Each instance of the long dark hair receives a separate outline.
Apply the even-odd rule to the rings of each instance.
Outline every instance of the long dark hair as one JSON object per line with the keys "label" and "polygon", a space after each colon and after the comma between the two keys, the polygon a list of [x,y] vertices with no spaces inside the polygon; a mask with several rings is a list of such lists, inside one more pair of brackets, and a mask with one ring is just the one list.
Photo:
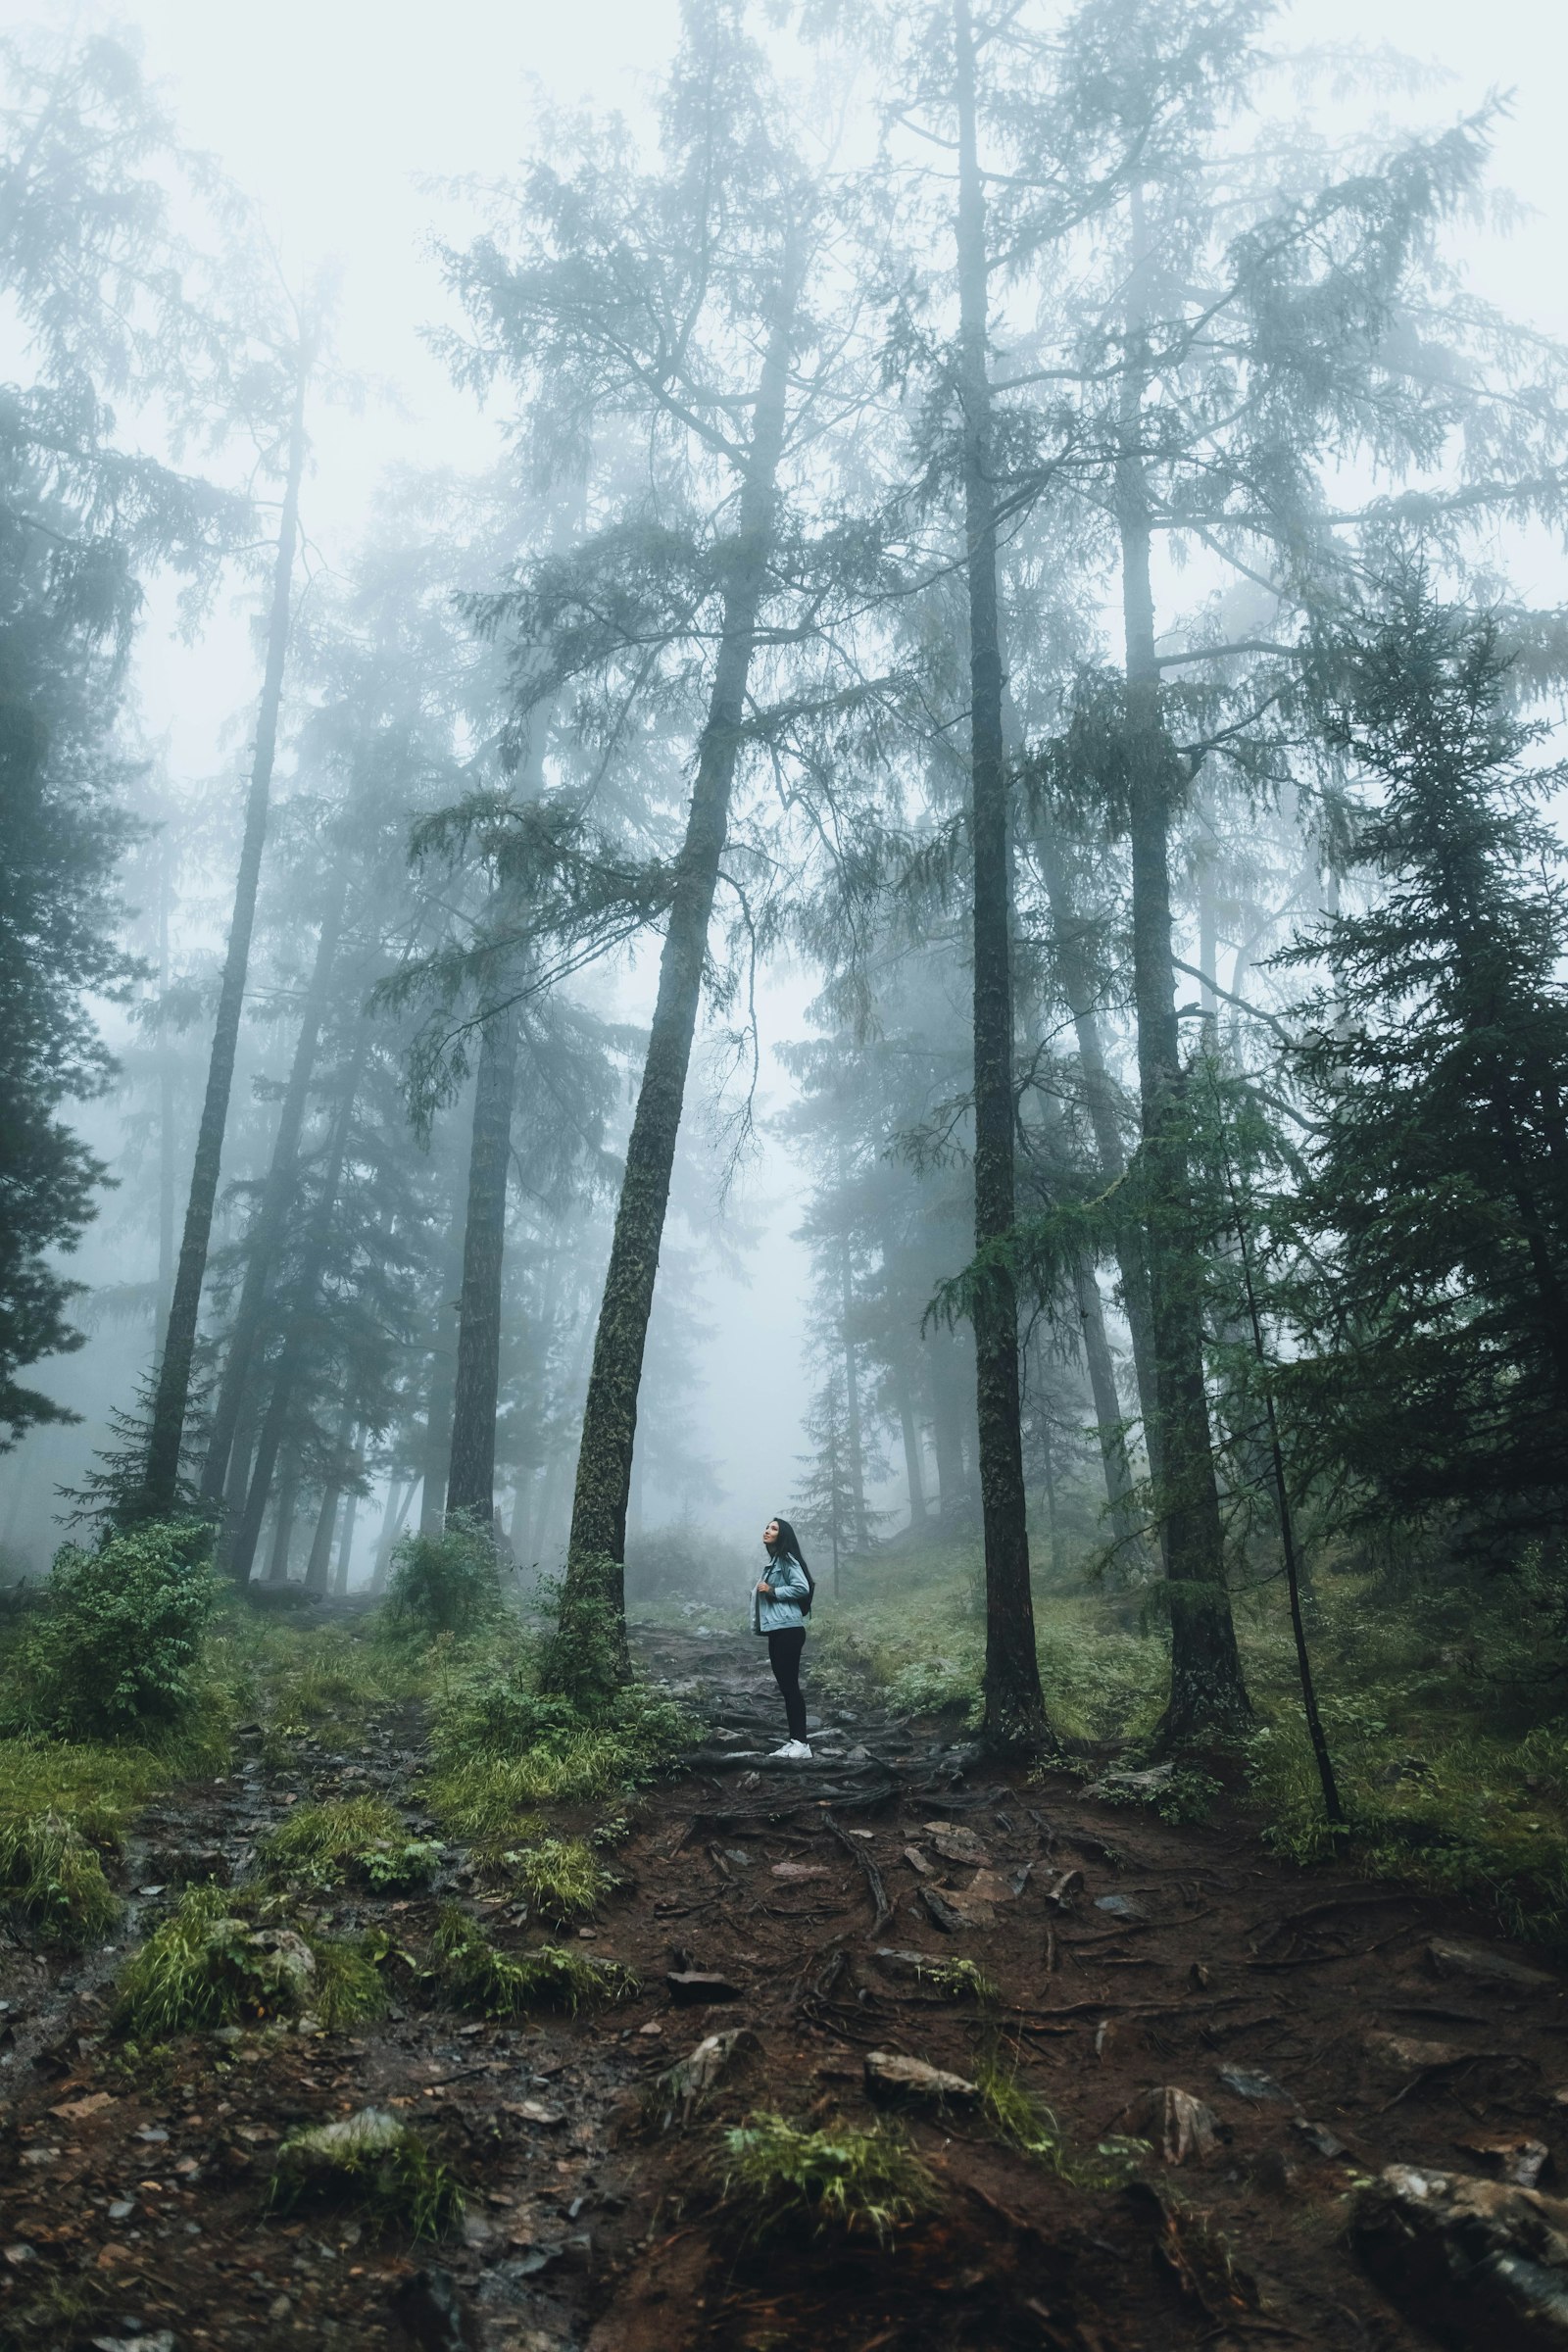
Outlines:
{"label": "long dark hair", "polygon": [[778,1529],[778,1543],[768,1547],[772,1556],[776,1558],[793,1559],[809,1577],[810,1573],[792,1524],[780,1515],[775,1515],[775,1523]]}
{"label": "long dark hair", "polygon": [[780,1516],[774,1515],[778,1531],[778,1543],[768,1547],[772,1559],[792,1560],[801,1567],[807,1581],[808,1597],[801,1604],[803,1615],[809,1615],[814,1598],[815,1584],[791,1523]]}

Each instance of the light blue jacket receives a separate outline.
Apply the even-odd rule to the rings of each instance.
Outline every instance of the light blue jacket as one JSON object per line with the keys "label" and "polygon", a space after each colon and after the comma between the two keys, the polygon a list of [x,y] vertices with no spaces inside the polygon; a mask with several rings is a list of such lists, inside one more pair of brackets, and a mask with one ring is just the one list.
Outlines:
{"label": "light blue jacket", "polygon": [[759,1635],[804,1626],[805,1618],[801,1604],[809,1592],[808,1577],[797,1562],[780,1558],[768,1561],[760,1581],[768,1584],[773,1597],[765,1597],[753,1590],[753,1632]]}

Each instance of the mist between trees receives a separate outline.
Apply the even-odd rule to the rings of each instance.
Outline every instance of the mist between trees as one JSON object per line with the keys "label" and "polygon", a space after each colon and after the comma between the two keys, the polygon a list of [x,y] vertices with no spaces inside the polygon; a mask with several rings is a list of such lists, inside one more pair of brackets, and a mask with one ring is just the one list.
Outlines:
{"label": "mist between trees", "polygon": [[[1049,1612],[1087,1578],[1167,1653],[1153,1749],[1230,1739],[1254,1721],[1236,1615],[1288,1609],[1327,1813],[1339,1806],[1308,1658],[1325,1579],[1483,1595],[1523,1575],[1542,1637],[1561,1646],[1568,1440],[1568,938],[1550,734],[1568,672],[1568,627],[1511,584],[1511,558],[1564,522],[1565,353],[1473,296],[1458,266],[1490,205],[1494,111],[1454,119],[1391,59],[1363,63],[1360,122],[1257,0],[808,8],[796,17],[691,0],[646,140],[617,120],[541,115],[480,232],[436,256],[454,309],[438,349],[499,428],[493,467],[389,477],[351,561],[323,562],[312,539],[313,438],[326,406],[358,396],[334,354],[332,285],[289,286],[250,204],[182,140],[126,34],[6,37],[0,227],[14,379],[0,388],[0,1401],[12,1572],[37,1569],[44,1488],[64,1461],[77,1536],[196,1519],[236,1583],[378,1592],[400,1539],[461,1520],[531,1579],[562,1574],[555,1673],[623,1672],[625,1599],[727,1606],[743,1578],[700,1434],[705,1272],[746,1256],[718,1171],[765,1148],[799,1192],[811,1296],[759,1316],[758,1348],[808,1348],[815,1381],[791,1505],[828,1590],[973,1554],[985,1735],[1012,1752],[1056,1742]],[[186,778],[138,738],[132,683],[146,592],[172,572],[197,632],[237,586],[254,594],[256,673],[235,773]],[[71,1352],[119,1385],[107,1443],[50,1441],[77,1416]],[[763,1034],[758,993],[786,961],[811,992],[798,1034]],[[84,1289],[69,1253],[87,1246],[118,1277]]]}

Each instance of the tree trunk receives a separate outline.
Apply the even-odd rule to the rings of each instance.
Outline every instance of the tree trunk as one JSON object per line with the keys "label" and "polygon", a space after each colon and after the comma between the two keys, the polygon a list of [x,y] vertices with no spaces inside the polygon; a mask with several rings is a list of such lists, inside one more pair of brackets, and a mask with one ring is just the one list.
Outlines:
{"label": "tree trunk", "polygon": [[248,1582],[263,1515],[296,1384],[305,1362],[311,1321],[325,1265],[332,1222],[347,1153],[353,1111],[370,1037],[368,1023],[363,1023],[346,1083],[334,1119],[321,1189],[311,1219],[301,1271],[290,1300],[290,1329],[279,1357],[260,1436],[230,1567],[234,1581],[242,1586]]}
{"label": "tree trunk", "polygon": [[203,1499],[214,1506],[221,1502],[243,1396],[254,1370],[271,1267],[284,1235],[294,1194],[299,1148],[341,929],[347,890],[347,863],[339,867],[322,924],[287,1086],[281,1102],[270,1163],[248,1242],[245,1275],[230,1332],[201,1488]]}
{"label": "tree trunk", "polygon": [[851,1492],[851,1544],[860,1553],[869,1548],[870,1535],[865,1493],[863,1446],[855,1345],[852,1338],[853,1277],[849,1245],[846,1237],[841,1248],[841,1312],[846,1396],[847,1466]]}
{"label": "tree trunk", "polygon": [[922,1526],[927,1510],[919,1425],[916,1417],[906,1368],[901,1363],[894,1366],[894,1392],[905,1454],[909,1510],[910,1529]]}
{"label": "tree trunk", "polygon": [[1104,1325],[1102,1303],[1092,1264],[1085,1257],[1074,1265],[1074,1287],[1095,1411],[1117,1566],[1125,1576],[1137,1578],[1148,1566],[1133,1496],[1134,1484],[1127,1455],[1120,1397],[1116,1387],[1113,1362]]}
{"label": "tree trunk", "polygon": [[933,1434],[938,1471],[940,1518],[949,1526],[967,1514],[969,1502],[962,1431],[962,1398],[959,1385],[956,1344],[950,1335],[938,1331],[927,1341],[933,1407]]}
{"label": "tree trunk", "polygon": [[599,1320],[580,1441],[564,1599],[589,1607],[602,1594],[624,1638],[624,1539],[641,1375],[712,910],[745,713],[745,696],[774,533],[775,481],[785,436],[795,292],[792,263],[787,263],[759,381],[751,444],[734,538],[725,552],[728,571],[714,681],[700,749],[687,831],[677,866],[647,1055],[630,1136]]}
{"label": "tree trunk", "polygon": [[351,1466],[351,1483],[344,1500],[343,1525],[331,1586],[334,1596],[343,1597],[348,1592],[350,1567],[360,1500],[358,1482],[363,1470],[362,1455],[357,1451]]}
{"label": "tree trunk", "polygon": [[[984,190],[978,164],[973,41],[969,0],[954,0],[958,133],[957,257],[960,311],[959,362],[970,643],[972,844],[974,870],[974,1027],[975,1237],[980,1252],[1011,1232],[1014,1221],[1014,1123],[1007,782],[1004,741],[990,394],[987,355],[989,275]],[[1033,1752],[1050,1741],[1036,1653],[1022,1452],[1016,1296],[1011,1271],[997,1262],[977,1285],[973,1314],[977,1374],[977,1412],[986,1584],[985,1733],[993,1747]]]}
{"label": "tree trunk", "polygon": [[182,1239],[156,1391],[138,1516],[167,1519],[178,1507],[181,1456],[199,1317],[233,1077],[266,833],[290,619],[292,571],[298,528],[300,491],[306,453],[305,412],[310,366],[305,350],[300,353],[284,495],[273,575],[268,651],[235,896]]}
{"label": "tree trunk", "polygon": [[298,1453],[290,1456],[281,1482],[274,1528],[266,1580],[271,1586],[281,1585],[288,1581],[289,1552],[296,1516],[301,1476]]}
{"label": "tree trunk", "polygon": [[156,1035],[159,1082],[159,1259],[156,1323],[161,1360],[172,1297],[174,1274],[174,1227],[176,1183],[175,1129],[176,1107],[175,1063],[167,1029],[167,1002],[170,979],[170,906],[169,846],[167,836],[161,844],[158,913],[160,1008]]}
{"label": "tree trunk", "polygon": [[513,1112],[518,1057],[519,1018],[515,1005],[495,1012],[483,1025],[475,1091],[467,1186],[450,1459],[446,1490],[446,1517],[461,1513],[488,1533],[493,1522],[496,1426],[499,1381],[505,1227]]}
{"label": "tree trunk", "polygon": [[388,1484],[386,1502],[374,1556],[369,1590],[376,1596],[384,1592],[388,1580],[392,1554],[399,1540],[417,1481],[413,1478],[401,1484],[396,1476],[390,1476]]}
{"label": "tree trunk", "polygon": [[1121,447],[1115,484],[1122,573],[1130,796],[1134,976],[1160,1471],[1156,1489],[1172,1622],[1172,1692],[1156,1740],[1165,1750],[1239,1729],[1250,1719],[1224,1575],[1222,1521],[1212,1452],[1203,1361],[1204,1263],[1195,1231],[1173,967],[1168,837],[1175,759],[1161,720],[1151,564],[1152,523],[1141,451],[1142,398],[1135,320],[1121,400]]}
{"label": "tree trunk", "polygon": [[327,1592],[330,1555],[353,1433],[354,1417],[352,1407],[345,1407],[335,1434],[329,1470],[323,1491],[305,1577],[305,1590],[314,1596],[322,1596]]}
{"label": "tree trunk", "polygon": [[[1059,845],[1048,820],[1037,830],[1036,846],[1052,919],[1053,944],[1064,993],[1073,1019],[1087,1108],[1101,1169],[1107,1183],[1123,1177],[1128,1169],[1117,1105],[1117,1091],[1105,1055],[1084,926],[1074,904]],[[1153,1475],[1158,1476],[1158,1416],[1155,1390],[1152,1321],[1147,1250],[1141,1230],[1125,1234],[1117,1249],[1123,1307],[1127,1317],[1146,1446]]]}

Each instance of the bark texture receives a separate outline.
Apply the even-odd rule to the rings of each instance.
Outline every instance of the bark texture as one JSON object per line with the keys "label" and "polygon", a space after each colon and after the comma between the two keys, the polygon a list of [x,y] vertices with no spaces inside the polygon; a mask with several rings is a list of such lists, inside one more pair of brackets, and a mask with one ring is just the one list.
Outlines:
{"label": "bark texture", "polygon": [[564,1601],[579,1606],[602,1596],[623,1626],[625,1528],[641,1375],[707,948],[744,719],[745,698],[773,538],[776,477],[786,428],[794,288],[784,284],[760,375],[752,437],[736,530],[729,547],[720,641],[684,843],[679,857],[646,1060],[628,1146],[584,1410],[569,1538]]}
{"label": "bark texture", "polygon": [[[970,639],[974,983],[975,1235],[979,1250],[1009,1233],[1014,1223],[1014,1126],[1008,800],[1004,743],[987,340],[989,277],[985,203],[977,151],[974,48],[969,0],[954,0],[959,153],[957,245],[960,314],[959,362]],[[997,1264],[978,1288],[973,1315],[977,1372],[978,1443],[987,1605],[985,1694],[987,1740],[1002,1750],[1035,1751],[1050,1740],[1036,1655],[1023,1461],[1016,1295],[1010,1272]]]}
{"label": "bark texture", "polygon": [[1204,1263],[1194,1227],[1173,962],[1168,833],[1177,769],[1160,711],[1151,560],[1152,520],[1141,448],[1143,423],[1135,319],[1123,388],[1116,484],[1126,652],[1126,720],[1129,737],[1134,974],[1145,1183],[1149,1201],[1149,1260],[1159,1460],[1157,1493],[1172,1627],[1172,1693],[1156,1739],[1168,1750],[1234,1731],[1250,1719],[1225,1580],[1222,1520],[1213,1460],[1203,1357]]}
{"label": "bark texture", "polygon": [[143,1517],[168,1517],[177,1508],[181,1457],[200,1307],[219,1184],[265,843],[290,617],[292,572],[298,530],[300,490],[306,452],[305,416],[309,367],[302,353],[291,429],[284,496],[273,576],[267,658],[236,889],[184,1226],[154,1401],[139,1509]]}

